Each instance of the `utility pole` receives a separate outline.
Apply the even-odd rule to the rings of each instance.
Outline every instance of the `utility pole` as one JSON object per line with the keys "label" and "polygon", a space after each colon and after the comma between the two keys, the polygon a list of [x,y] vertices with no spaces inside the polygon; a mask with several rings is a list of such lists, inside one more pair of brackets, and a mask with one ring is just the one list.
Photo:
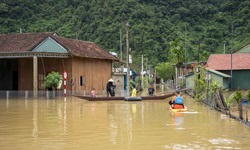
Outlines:
{"label": "utility pole", "polygon": [[122,62],[122,37],[121,28],[120,30],[120,58]]}
{"label": "utility pole", "polygon": [[231,50],[231,86],[230,87],[232,91],[233,88],[233,60],[232,47]]}
{"label": "utility pole", "polygon": [[185,27],[185,45],[184,43],[185,49],[185,74],[186,76],[188,72],[187,69],[187,60],[186,59],[187,57],[186,50],[187,52],[186,47],[186,31],[187,33],[186,24]]}
{"label": "utility pole", "polygon": [[148,58],[146,58],[146,72],[148,76],[147,81],[147,86],[149,82],[148,67]]}
{"label": "utility pole", "polygon": [[129,59],[129,48],[130,50],[129,45],[129,25],[130,27],[129,22],[127,22],[126,25],[126,43],[127,57],[127,91],[126,96],[129,97],[130,95],[130,74]]}
{"label": "utility pole", "polygon": [[144,66],[143,61],[143,54],[142,56],[142,62],[141,75],[141,88],[144,89],[143,78],[143,73],[144,68],[143,64]]}
{"label": "utility pole", "polygon": [[224,41],[224,54],[226,53],[225,50],[226,52],[225,48],[226,44],[226,41]]}

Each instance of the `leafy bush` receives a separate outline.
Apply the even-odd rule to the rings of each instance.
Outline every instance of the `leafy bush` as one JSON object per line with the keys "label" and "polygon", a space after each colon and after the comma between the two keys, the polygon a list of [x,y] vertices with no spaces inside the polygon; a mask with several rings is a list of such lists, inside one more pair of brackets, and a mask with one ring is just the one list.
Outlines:
{"label": "leafy bush", "polygon": [[62,79],[62,75],[61,75],[57,72],[53,71],[47,75],[45,79],[44,86],[45,88],[51,90],[55,90],[58,86],[60,82],[63,78]]}

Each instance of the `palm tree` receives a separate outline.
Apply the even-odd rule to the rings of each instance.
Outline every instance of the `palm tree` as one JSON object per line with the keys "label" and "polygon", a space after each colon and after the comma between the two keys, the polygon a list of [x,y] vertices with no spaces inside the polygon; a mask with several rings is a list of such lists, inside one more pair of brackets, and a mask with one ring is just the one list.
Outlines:
{"label": "palm tree", "polygon": [[177,69],[176,70],[176,84],[178,83],[178,79],[179,73],[178,73],[182,64],[183,64],[185,58],[184,54],[184,50],[183,46],[180,42],[180,40],[181,39],[177,38],[175,40],[170,42],[170,53],[169,57],[168,57],[171,62],[175,64]]}

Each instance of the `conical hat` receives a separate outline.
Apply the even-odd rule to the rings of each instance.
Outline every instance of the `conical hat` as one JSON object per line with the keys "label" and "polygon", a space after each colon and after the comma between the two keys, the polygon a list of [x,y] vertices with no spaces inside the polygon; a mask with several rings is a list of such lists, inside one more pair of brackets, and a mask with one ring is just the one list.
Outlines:
{"label": "conical hat", "polygon": [[108,82],[114,82],[114,80],[113,79],[109,79]]}

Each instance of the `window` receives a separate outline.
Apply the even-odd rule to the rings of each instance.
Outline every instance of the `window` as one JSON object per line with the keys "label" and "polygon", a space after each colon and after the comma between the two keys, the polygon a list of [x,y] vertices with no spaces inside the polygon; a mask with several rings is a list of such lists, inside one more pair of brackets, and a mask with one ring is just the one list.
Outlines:
{"label": "window", "polygon": [[84,86],[85,82],[85,77],[81,76],[80,77],[80,86]]}

